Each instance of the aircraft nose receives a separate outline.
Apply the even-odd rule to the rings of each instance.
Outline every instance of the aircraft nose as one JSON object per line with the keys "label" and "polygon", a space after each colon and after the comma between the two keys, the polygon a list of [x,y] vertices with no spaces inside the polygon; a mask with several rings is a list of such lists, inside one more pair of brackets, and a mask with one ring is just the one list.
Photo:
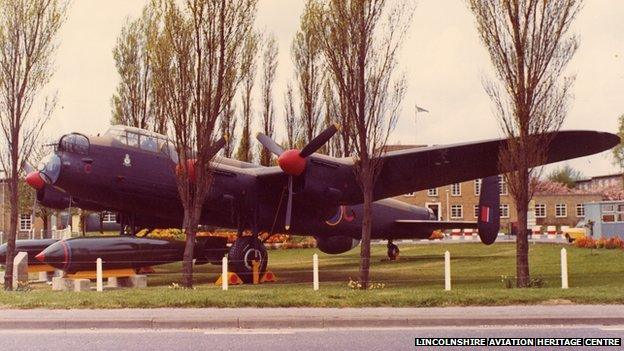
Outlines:
{"label": "aircraft nose", "polygon": [[50,265],[56,268],[62,269],[67,262],[68,257],[68,251],[63,241],[59,241],[49,246],[37,255],[34,257],[39,261]]}
{"label": "aircraft nose", "polygon": [[27,184],[34,188],[34,189],[39,190],[43,188],[45,184],[45,183],[39,172],[40,171],[32,171],[27,175],[26,180]]}

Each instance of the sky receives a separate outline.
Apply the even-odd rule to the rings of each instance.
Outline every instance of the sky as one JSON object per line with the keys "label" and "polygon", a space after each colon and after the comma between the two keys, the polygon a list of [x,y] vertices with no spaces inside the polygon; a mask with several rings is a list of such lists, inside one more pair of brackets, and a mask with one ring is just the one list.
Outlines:
{"label": "sky", "polygon": [[[488,56],[477,35],[473,18],[462,0],[419,0],[416,6],[412,25],[403,46],[400,58],[400,71],[407,76],[408,90],[403,105],[401,117],[391,137],[391,143],[412,144],[444,144],[494,138],[502,136],[489,99],[482,88],[482,78],[491,76],[491,67]],[[58,106],[46,127],[47,137],[56,138],[64,133],[73,132],[92,134],[103,132],[110,126],[111,107],[110,100],[118,80],[111,51],[123,25],[128,18],[137,18],[146,2],[141,0],[73,0],[67,20],[59,34],[59,46],[54,59],[56,71],[46,91],[57,93]],[[572,29],[580,38],[580,47],[569,66],[568,74],[575,74],[574,99],[562,129],[585,129],[617,132],[617,117],[624,112],[624,20],[624,2],[605,0],[591,0],[586,2]],[[290,57],[290,44],[297,29],[304,2],[295,0],[259,0],[256,28],[275,34],[279,45],[279,63],[274,95],[276,104],[277,140],[281,139],[283,111],[282,97],[287,83],[293,79],[293,66]],[[569,165],[580,170],[586,176],[601,175],[620,171],[612,163],[609,151],[601,154],[569,161]],[[427,109],[429,113],[415,114],[415,104]]]}

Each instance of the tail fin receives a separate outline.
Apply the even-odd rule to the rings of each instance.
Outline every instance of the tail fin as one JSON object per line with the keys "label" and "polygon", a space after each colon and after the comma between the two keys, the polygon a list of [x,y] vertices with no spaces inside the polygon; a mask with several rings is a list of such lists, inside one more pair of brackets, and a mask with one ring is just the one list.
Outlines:
{"label": "tail fin", "polygon": [[495,242],[500,228],[500,201],[499,178],[498,176],[491,176],[482,179],[479,203],[479,210],[478,225],[479,237],[484,244],[489,245]]}

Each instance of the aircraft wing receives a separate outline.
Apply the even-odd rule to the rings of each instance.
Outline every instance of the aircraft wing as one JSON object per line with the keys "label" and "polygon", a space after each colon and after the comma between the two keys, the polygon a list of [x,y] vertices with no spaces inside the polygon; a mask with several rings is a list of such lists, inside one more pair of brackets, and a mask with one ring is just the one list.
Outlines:
{"label": "aircraft wing", "polygon": [[[374,193],[375,200],[396,196],[412,192],[499,174],[500,172],[498,165],[499,148],[506,142],[506,138],[490,140],[410,149],[389,152],[381,156],[383,160],[382,170],[376,183]],[[549,149],[547,163],[551,163],[598,153],[609,149],[617,145],[620,141],[619,137],[613,134],[593,131],[560,131],[554,136]],[[362,201],[351,194],[349,201],[357,202]]]}

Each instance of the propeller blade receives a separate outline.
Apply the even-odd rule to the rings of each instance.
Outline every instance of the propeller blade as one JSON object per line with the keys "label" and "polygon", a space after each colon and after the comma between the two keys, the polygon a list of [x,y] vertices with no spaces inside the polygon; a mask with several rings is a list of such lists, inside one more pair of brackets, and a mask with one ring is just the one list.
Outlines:
{"label": "propeller blade", "polygon": [[227,142],[227,138],[224,136],[219,139],[212,145],[212,149],[210,151],[210,158],[214,157],[226,144]]}
{"label": "propeller blade", "polygon": [[309,156],[315,152],[319,149],[326,143],[330,140],[339,129],[339,124],[335,123],[323,131],[309,142],[301,151],[299,155],[304,158]]}
{"label": "propeller blade", "polygon": [[288,200],[286,210],[285,227],[286,231],[290,229],[291,220],[292,208],[292,197],[293,193],[292,188],[293,177],[289,175],[288,192]]}
{"label": "propeller blade", "polygon": [[37,170],[30,162],[26,161],[24,161],[23,164],[23,169],[26,174],[29,174]]}
{"label": "propeller blade", "polygon": [[262,133],[258,133],[255,138],[266,148],[275,155],[280,156],[284,151],[282,147],[269,137]]}

